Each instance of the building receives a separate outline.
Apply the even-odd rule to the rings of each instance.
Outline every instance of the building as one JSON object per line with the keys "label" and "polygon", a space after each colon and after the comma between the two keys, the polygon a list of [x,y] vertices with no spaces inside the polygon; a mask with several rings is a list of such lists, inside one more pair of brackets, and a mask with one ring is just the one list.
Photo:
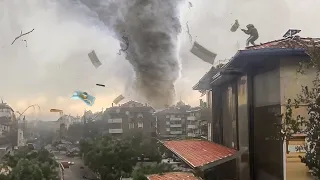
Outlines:
{"label": "building", "polygon": [[169,107],[161,111],[159,111],[155,113],[157,128],[157,134],[161,137],[179,137],[186,136],[187,134],[187,130],[186,125],[188,114],[187,110],[190,110],[191,107],[188,105],[184,105],[186,104],[181,101],[179,101],[175,106]]}
{"label": "building", "polygon": [[206,108],[198,107],[194,107],[196,108],[190,108],[192,109],[185,111],[188,113],[187,116],[186,125],[187,137],[203,137],[208,138],[208,123],[207,123],[209,119],[205,116],[206,110]]}
{"label": "building", "polygon": [[130,132],[135,131],[139,131],[144,133],[145,134],[150,135],[155,132],[155,127],[153,114],[155,110],[150,106],[146,105],[133,101],[128,102],[118,106],[113,106],[105,110],[109,117],[107,128],[109,133],[113,135],[119,135]]}
{"label": "building", "polygon": [[[292,146],[299,145],[304,139],[304,135],[300,134],[294,139],[287,143],[280,140],[274,140],[269,137],[275,137],[279,130],[275,125],[284,121],[276,115],[285,113],[285,106],[288,98],[294,98],[301,90],[301,85],[311,85],[314,75],[312,71],[297,75],[297,70],[301,61],[308,61],[309,58],[300,44],[314,44],[319,45],[320,39],[292,37],[249,47],[245,50],[241,50],[225,65],[219,69],[212,68],[193,89],[204,91],[211,91],[211,103],[212,113],[211,130],[212,142],[189,140],[164,142],[165,146],[190,165],[196,172],[201,171],[203,179],[214,179],[265,180],[276,180],[297,179],[306,180],[313,179],[310,175],[306,166],[295,159],[301,152],[295,152]],[[299,108],[293,113],[306,114],[306,108]]]}

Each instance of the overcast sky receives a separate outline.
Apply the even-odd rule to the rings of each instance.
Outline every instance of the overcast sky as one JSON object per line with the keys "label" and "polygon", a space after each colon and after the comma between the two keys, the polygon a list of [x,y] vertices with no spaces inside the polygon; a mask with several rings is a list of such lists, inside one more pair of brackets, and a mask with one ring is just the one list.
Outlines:
{"label": "overcast sky", "polygon": [[[76,14],[51,0],[0,0],[0,97],[18,111],[22,111],[31,104],[38,104],[42,107],[40,112],[28,111],[29,119],[42,119],[53,120],[59,115],[49,113],[49,108],[58,108],[64,110],[65,114],[82,115],[84,110],[99,111],[103,108],[110,107],[113,99],[124,91],[128,82],[132,81],[133,71],[127,60],[122,56],[117,55],[120,46],[117,40],[110,36],[107,28],[97,21],[85,15]],[[198,105],[200,94],[192,90],[192,86],[210,69],[210,64],[204,63],[189,52],[191,45],[187,31],[186,22],[188,22],[192,38],[210,50],[218,54],[217,60],[231,58],[239,48],[243,48],[247,37],[240,31],[231,34],[230,28],[235,19],[238,19],[242,27],[249,23],[254,24],[260,33],[259,43],[281,38],[284,33],[290,28],[302,29],[300,36],[307,37],[317,37],[320,32],[320,28],[318,24],[320,13],[317,8],[320,4],[319,0],[225,0],[203,0],[199,1],[191,1],[194,7],[188,8],[187,2],[182,11],[181,21],[182,27],[180,56],[182,64],[182,75],[176,84],[177,100],[181,99],[187,103],[194,106]],[[75,90],[82,90],[94,95],[97,99],[95,105],[91,107],[86,106],[83,102],[69,99]],[[93,48],[95,50],[103,65],[96,69],[91,63],[87,55]],[[35,28],[34,32],[20,39],[27,40],[28,48],[24,41],[18,40],[12,45],[10,45],[14,38],[19,35],[21,31],[24,33]],[[105,88],[95,86],[96,83],[106,84]],[[130,100],[129,96],[126,100]]]}

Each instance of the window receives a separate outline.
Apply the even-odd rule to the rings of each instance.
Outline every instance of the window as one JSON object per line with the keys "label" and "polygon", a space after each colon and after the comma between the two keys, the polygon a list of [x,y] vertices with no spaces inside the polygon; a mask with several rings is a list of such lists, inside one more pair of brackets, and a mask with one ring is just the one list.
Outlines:
{"label": "window", "polygon": [[166,131],[170,131],[170,128],[166,128]]}
{"label": "window", "polygon": [[171,118],[175,118],[175,115],[171,115]]}
{"label": "window", "polygon": [[143,118],[143,114],[142,113],[138,113],[137,118]]}
{"label": "window", "polygon": [[143,128],[143,122],[138,122],[138,128]]}
{"label": "window", "polygon": [[168,121],[166,121],[166,125],[170,125],[170,122]]}
{"label": "window", "polygon": [[170,118],[170,115],[166,115],[166,118]]}
{"label": "window", "polygon": [[129,123],[129,129],[133,129],[134,127],[134,123]]}

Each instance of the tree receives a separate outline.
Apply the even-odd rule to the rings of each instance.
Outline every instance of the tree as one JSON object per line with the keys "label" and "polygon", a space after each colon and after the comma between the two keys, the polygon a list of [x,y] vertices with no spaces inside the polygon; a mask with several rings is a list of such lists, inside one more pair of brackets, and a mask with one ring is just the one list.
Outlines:
{"label": "tree", "polygon": [[100,179],[117,180],[122,176],[129,176],[131,173],[136,162],[136,152],[132,149],[130,141],[125,140],[119,140],[108,136],[104,136],[96,139],[93,143],[83,143],[82,148],[87,148],[80,150],[85,153],[85,162],[89,168],[100,176]]}
{"label": "tree", "polygon": [[159,174],[167,172],[171,172],[175,170],[173,168],[170,164],[158,163],[156,164],[155,164],[147,166],[143,166],[138,168],[134,170],[132,174],[133,180],[148,180],[148,177],[147,179],[146,175],[155,174]]}
{"label": "tree", "polygon": [[11,176],[11,180],[42,180],[44,177],[40,168],[38,164],[31,161],[27,159],[20,159],[16,166],[12,171]]}
{"label": "tree", "polygon": [[4,157],[3,164],[4,167],[11,167],[12,171],[6,176],[9,180],[27,179],[34,180],[44,180],[42,179],[59,180],[58,169],[58,163],[54,160],[53,155],[44,149],[38,150],[40,151],[31,150],[27,147],[23,147],[17,151],[13,156],[9,154]]}
{"label": "tree", "polygon": [[[316,71],[316,75],[314,78],[312,87],[303,86],[300,94],[298,94],[297,98],[293,100],[289,99],[286,108],[286,113],[282,115],[284,121],[282,124],[278,125],[279,129],[279,135],[282,139],[287,141],[291,139],[293,134],[298,133],[303,133],[307,134],[307,145],[304,147],[306,151],[305,157],[301,157],[302,162],[303,162],[312,170],[312,174],[318,178],[320,178],[320,143],[319,139],[320,135],[320,78],[320,48],[319,43],[311,40],[307,43],[299,40],[294,40],[291,44],[287,44],[287,48],[296,48],[298,47],[303,48],[310,58],[310,61],[301,62],[300,67],[298,71],[300,73],[305,73],[305,70],[312,69]],[[300,106],[302,104],[307,107],[309,117],[306,119],[299,115],[295,118],[292,114],[292,109]]]}

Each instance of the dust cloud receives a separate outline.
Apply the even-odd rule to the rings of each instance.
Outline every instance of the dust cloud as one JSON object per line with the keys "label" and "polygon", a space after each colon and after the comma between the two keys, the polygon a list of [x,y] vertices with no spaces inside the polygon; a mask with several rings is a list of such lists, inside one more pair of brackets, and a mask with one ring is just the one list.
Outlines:
{"label": "dust cloud", "polygon": [[172,104],[174,99],[175,93],[174,83],[178,79],[180,74],[179,51],[179,41],[178,36],[181,31],[181,26],[179,18],[180,13],[179,8],[182,1],[176,0],[119,0],[115,1],[109,0],[80,0],[80,2],[89,8],[92,12],[96,13],[100,20],[113,32],[115,37],[121,42],[121,46],[127,59],[133,67],[135,74],[135,91],[145,99],[150,104],[154,107],[163,107],[168,104]]}

